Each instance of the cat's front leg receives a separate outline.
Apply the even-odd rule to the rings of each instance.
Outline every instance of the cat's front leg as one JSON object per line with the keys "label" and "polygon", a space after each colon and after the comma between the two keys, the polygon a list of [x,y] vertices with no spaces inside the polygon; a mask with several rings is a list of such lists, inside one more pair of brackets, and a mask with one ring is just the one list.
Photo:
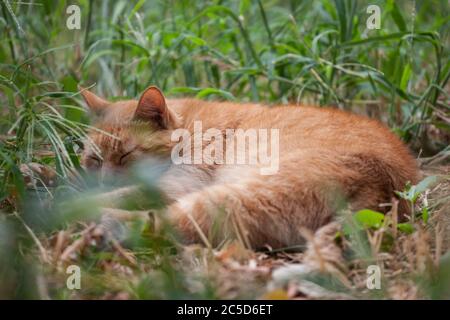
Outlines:
{"label": "cat's front leg", "polygon": [[304,218],[306,213],[297,199],[290,198],[289,191],[280,187],[272,189],[269,184],[256,180],[247,183],[214,185],[204,190],[187,195],[169,206],[164,217],[173,226],[185,243],[204,243],[208,246],[214,246],[231,239],[237,239],[250,248],[261,248],[265,246],[282,247],[304,242],[298,231],[298,226],[306,226]]}

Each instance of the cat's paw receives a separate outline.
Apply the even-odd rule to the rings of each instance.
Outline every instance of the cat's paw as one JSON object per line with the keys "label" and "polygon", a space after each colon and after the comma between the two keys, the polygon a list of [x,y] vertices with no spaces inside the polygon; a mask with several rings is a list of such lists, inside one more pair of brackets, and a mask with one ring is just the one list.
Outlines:
{"label": "cat's paw", "polygon": [[98,226],[102,231],[103,235],[103,245],[112,241],[112,240],[116,240],[120,243],[124,241],[127,238],[129,231],[124,221],[121,220],[109,214],[103,214],[101,218],[100,222]]}
{"label": "cat's paw", "polygon": [[56,171],[50,167],[34,162],[29,163],[20,165],[20,170],[24,178],[25,183],[28,188],[35,188],[39,186],[52,187],[56,186],[57,176]]}
{"label": "cat's paw", "polygon": [[152,211],[131,211],[113,208],[101,208],[101,218],[98,226],[102,231],[106,243],[114,240],[120,243],[128,238],[130,230],[126,222],[142,221],[148,224],[150,232],[155,232],[159,230],[160,220],[157,214]]}

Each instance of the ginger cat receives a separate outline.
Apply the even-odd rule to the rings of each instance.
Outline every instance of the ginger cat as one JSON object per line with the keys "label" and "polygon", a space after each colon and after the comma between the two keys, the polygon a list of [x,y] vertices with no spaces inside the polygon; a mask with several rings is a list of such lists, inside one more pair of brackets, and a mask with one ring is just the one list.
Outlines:
{"label": "ginger cat", "polygon": [[[231,235],[239,237],[251,248],[260,248],[267,245],[276,248],[292,246],[303,242],[299,230],[303,227],[314,230],[333,219],[340,199],[344,198],[352,210],[367,208],[379,211],[390,210],[378,205],[391,202],[396,190],[403,190],[407,182],[416,183],[418,178],[418,170],[414,159],[401,141],[379,122],[335,109],[298,106],[265,107],[258,104],[221,102],[210,102],[193,99],[166,99],[157,87],[149,87],[138,100],[109,102],[86,90],[81,92],[87,104],[99,117],[96,127],[111,134],[107,135],[96,131],[90,132],[90,138],[100,150],[101,158],[88,143],[83,153],[82,162],[87,169],[101,171],[105,175],[124,169],[139,160],[151,157],[170,160],[178,141],[173,141],[172,134],[178,129],[185,129],[193,136],[196,121],[201,121],[203,131],[213,127],[223,133],[228,129],[278,129],[278,167],[275,173],[267,175],[260,174],[261,163],[245,164],[221,163],[171,164],[162,176],[158,185],[167,203],[163,216],[178,232],[186,243],[200,242],[206,238],[216,244]],[[409,210],[407,203],[401,200],[399,204],[399,214],[407,214]],[[240,144],[235,151],[249,146]],[[230,151],[225,144],[222,152]],[[209,144],[202,141],[202,149]],[[273,144],[270,151],[275,152]]]}

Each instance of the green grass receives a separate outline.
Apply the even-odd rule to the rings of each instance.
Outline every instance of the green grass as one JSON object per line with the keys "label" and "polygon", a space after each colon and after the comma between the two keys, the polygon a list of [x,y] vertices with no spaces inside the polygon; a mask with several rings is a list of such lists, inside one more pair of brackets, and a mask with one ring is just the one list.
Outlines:
{"label": "green grass", "polygon": [[[45,248],[52,247],[51,238],[59,229],[67,230],[75,240],[83,226],[68,223],[88,209],[67,210],[56,205],[68,195],[84,191],[83,185],[74,184],[68,177],[72,171],[81,171],[78,156],[81,144],[90,123],[76,85],[91,86],[98,94],[116,99],[135,98],[149,85],[157,85],[169,96],[194,96],[199,98],[259,102],[270,104],[311,104],[341,108],[380,119],[429,162],[448,159],[450,135],[450,59],[450,8],[447,1],[392,1],[296,1],[253,0],[229,1],[75,1],[81,8],[82,30],[67,30],[65,8],[74,1],[31,0],[31,6],[6,0],[0,2],[0,191],[0,208],[5,214],[0,215],[0,283],[6,283],[0,290],[0,297],[37,297],[70,298],[72,293],[64,290],[64,281],[45,294],[36,283],[37,275],[47,274],[48,269],[38,257],[34,233]],[[136,226],[131,248],[141,262],[150,266],[151,272],[137,274],[135,282],[118,285],[117,291],[125,290],[133,298],[220,297],[216,280],[186,279],[186,273],[177,265],[180,254],[173,243],[157,238],[142,238],[144,226]],[[60,187],[27,189],[19,167],[30,162],[44,163],[56,169]],[[104,250],[89,253],[82,262],[92,279],[83,297],[100,297],[111,287],[99,283],[109,277],[99,271],[98,262],[104,258]],[[367,6],[375,3],[381,7],[381,30],[366,30]],[[435,211],[449,198],[447,189],[437,200]],[[114,255],[107,263],[122,263],[123,258]],[[57,217],[62,210],[71,218],[66,221]],[[120,277],[112,271],[109,283]],[[207,254],[203,258],[219,269]]]}

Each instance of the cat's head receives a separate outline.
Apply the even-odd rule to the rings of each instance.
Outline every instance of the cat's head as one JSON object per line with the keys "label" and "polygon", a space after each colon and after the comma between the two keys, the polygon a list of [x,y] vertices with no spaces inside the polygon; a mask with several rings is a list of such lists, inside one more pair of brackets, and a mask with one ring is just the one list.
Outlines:
{"label": "cat's head", "polygon": [[180,119],[176,113],[168,107],[164,95],[157,87],[151,86],[144,91],[138,100],[131,100],[111,102],[99,97],[92,92],[82,89],[81,93],[85,101],[97,120],[93,123],[94,129],[90,129],[81,160],[82,164],[87,170],[100,172],[102,177],[113,174],[122,172],[136,162],[149,156],[158,157],[165,157],[170,154],[171,146],[170,133],[178,127]]}

